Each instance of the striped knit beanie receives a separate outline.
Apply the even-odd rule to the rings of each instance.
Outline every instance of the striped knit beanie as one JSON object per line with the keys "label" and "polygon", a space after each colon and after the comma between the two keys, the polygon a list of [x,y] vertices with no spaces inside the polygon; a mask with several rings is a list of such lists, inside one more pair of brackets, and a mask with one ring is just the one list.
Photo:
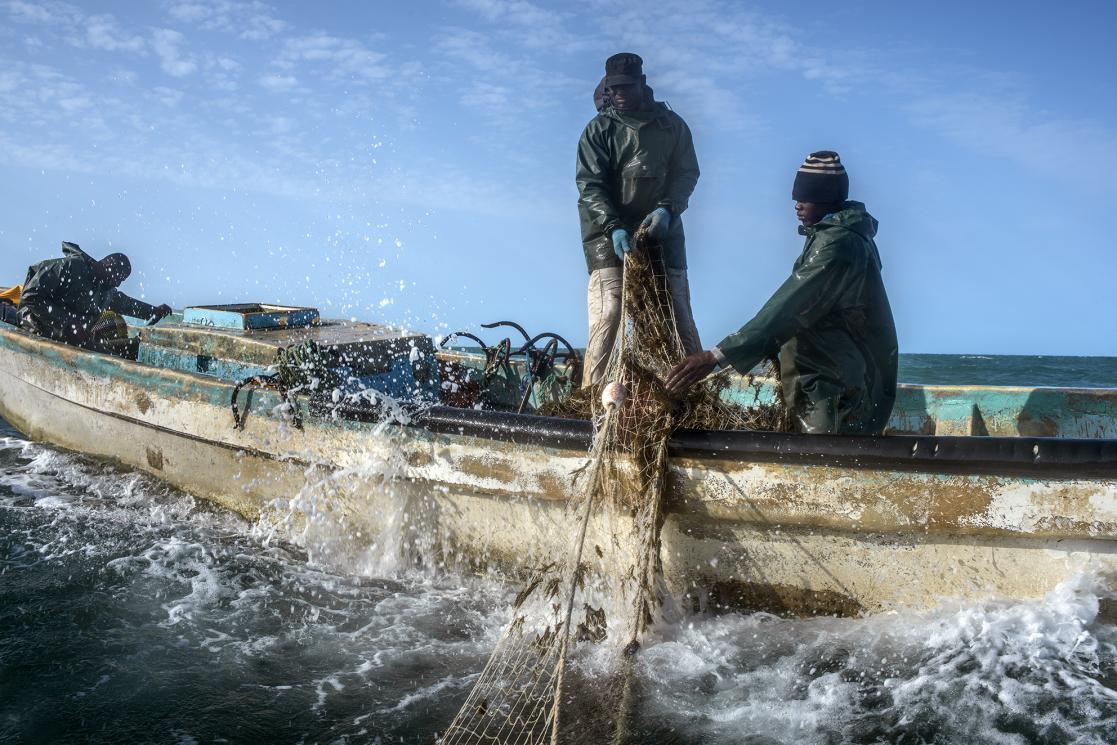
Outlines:
{"label": "striped knit beanie", "polygon": [[848,199],[849,183],[848,176],[838,154],[832,151],[819,151],[810,154],[797,172],[794,182],[792,196],[795,201],[820,204],[832,204],[844,202]]}

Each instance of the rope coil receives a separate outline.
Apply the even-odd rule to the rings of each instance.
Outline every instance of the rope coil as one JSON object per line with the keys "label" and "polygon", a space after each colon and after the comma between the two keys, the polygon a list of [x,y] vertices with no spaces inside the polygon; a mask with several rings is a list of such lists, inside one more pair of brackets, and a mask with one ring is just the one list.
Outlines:
{"label": "rope coil", "polygon": [[278,349],[273,367],[276,371],[272,374],[250,376],[237,382],[233,389],[230,402],[235,430],[242,430],[247,419],[248,407],[242,413],[238,406],[238,397],[243,388],[252,387],[279,392],[292,415],[292,422],[296,428],[302,429],[302,415],[295,395],[304,389],[314,390],[330,390],[337,381],[328,353],[312,339],[300,344]]}

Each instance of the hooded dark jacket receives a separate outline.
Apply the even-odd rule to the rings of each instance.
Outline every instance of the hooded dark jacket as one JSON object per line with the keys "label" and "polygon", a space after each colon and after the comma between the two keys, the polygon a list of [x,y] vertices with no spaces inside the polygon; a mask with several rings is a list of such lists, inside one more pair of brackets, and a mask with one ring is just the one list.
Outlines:
{"label": "hooded dark jacket", "polygon": [[881,263],[874,239],[878,224],[861,203],[849,201],[840,212],[829,214],[812,227],[800,227],[800,233],[806,236],[806,244],[789,277],[751,321],[717,345],[729,364],[744,375],[759,362],[778,352],[784,398],[798,431],[814,433],[878,434],[887,424],[896,395],[898,347],[892,314],[880,273]]}
{"label": "hooded dark jacket", "polygon": [[24,284],[19,306],[20,322],[35,333],[57,340],[74,343],[81,339],[80,331],[88,332],[98,321],[103,311],[111,310],[121,314],[141,318],[149,318],[157,314],[155,307],[127,295],[99,279],[93,266],[96,262],[74,243],[62,242],[63,257],[40,262],[30,267]]}
{"label": "hooded dark jacket", "polygon": [[699,176],[699,169],[690,131],[684,120],[661,103],[652,101],[646,110],[621,113],[610,106],[601,111],[585,128],[578,144],[576,178],[579,195],[578,204],[583,244],[588,270],[623,266],[613,251],[611,233],[621,227],[633,234],[644,218],[658,207],[665,207],[671,212],[672,218],[667,238],[663,243],[665,264],[672,269],[686,269],[685,239],[680,215],[686,208]]}

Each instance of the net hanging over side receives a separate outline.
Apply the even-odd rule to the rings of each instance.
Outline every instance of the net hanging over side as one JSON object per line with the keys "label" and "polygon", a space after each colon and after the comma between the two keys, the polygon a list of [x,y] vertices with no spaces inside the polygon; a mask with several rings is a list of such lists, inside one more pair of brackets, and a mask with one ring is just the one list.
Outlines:
{"label": "net hanging over side", "polygon": [[[558,745],[567,659],[572,642],[603,643],[611,628],[622,633],[623,654],[617,657],[625,689],[631,681],[632,661],[643,633],[653,624],[666,599],[659,550],[659,534],[667,469],[667,442],[673,427],[699,416],[716,418],[728,427],[748,426],[749,422],[721,401],[715,384],[699,384],[681,406],[669,397],[661,381],[683,356],[665,271],[657,258],[660,248],[642,231],[635,236],[635,249],[625,257],[620,328],[605,376],[600,402],[594,402],[595,435],[588,465],[575,482],[582,487],[566,509],[571,551],[537,570],[515,599],[513,617],[460,710],[440,739],[441,745],[507,744]],[[607,618],[607,609],[621,617]]]}

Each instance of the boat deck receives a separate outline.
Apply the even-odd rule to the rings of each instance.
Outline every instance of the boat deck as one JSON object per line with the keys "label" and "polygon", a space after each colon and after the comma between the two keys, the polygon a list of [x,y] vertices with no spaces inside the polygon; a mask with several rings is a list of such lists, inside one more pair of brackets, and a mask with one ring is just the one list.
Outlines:
{"label": "boat deck", "polygon": [[175,321],[164,322],[156,326],[140,328],[139,335],[142,343],[178,349],[188,353],[205,355],[254,364],[268,365],[273,362],[279,349],[312,341],[324,347],[344,347],[391,343],[429,342],[429,338],[423,335],[379,324],[356,322],[324,321],[317,325],[279,329],[249,330],[188,325]]}

